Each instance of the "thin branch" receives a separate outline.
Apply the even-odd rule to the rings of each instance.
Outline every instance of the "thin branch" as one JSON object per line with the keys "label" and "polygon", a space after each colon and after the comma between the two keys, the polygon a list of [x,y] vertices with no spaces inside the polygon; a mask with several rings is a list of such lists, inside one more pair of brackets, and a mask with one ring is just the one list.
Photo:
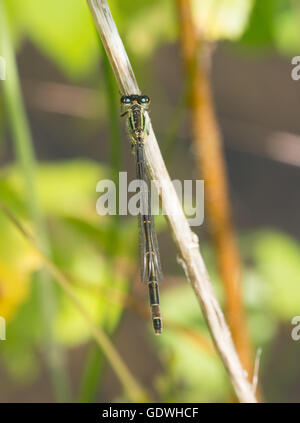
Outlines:
{"label": "thin branch", "polygon": [[72,285],[66,276],[61,271],[47,256],[41,249],[34,238],[6,206],[5,206],[0,199],[0,208],[2,211],[22,236],[30,245],[40,258],[53,278],[63,290],[75,306],[86,322],[92,335],[108,360],[128,395],[133,402],[144,402],[149,400],[147,392],[143,389],[131,373],[116,349],[111,342],[109,338],[101,328],[95,323],[88,310],[83,306],[81,302],[74,293]]}
{"label": "thin branch", "polygon": [[[164,194],[163,210],[168,220],[179,255],[179,259],[193,288],[201,307],[217,349],[228,373],[237,396],[241,402],[257,402],[251,386],[241,365],[232,340],[231,335],[220,307],[215,296],[204,262],[199,250],[199,244],[197,236],[192,232],[182,210],[174,187],[171,181],[159,149],[148,114],[146,117],[149,133],[145,147],[146,156],[149,172],[157,187],[161,187]],[[124,47],[113,19],[106,0],[87,0],[97,28],[122,93],[128,94],[141,93]]]}
{"label": "thin branch", "polygon": [[258,348],[255,359],[254,367],[253,376],[252,386],[254,394],[256,393],[258,384],[259,377],[259,373],[260,361],[262,352],[262,348]]}

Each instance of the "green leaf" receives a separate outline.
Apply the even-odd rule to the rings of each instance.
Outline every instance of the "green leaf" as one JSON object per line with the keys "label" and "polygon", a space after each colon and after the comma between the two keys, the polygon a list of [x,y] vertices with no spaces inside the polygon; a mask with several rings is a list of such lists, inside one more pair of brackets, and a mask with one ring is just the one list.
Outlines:
{"label": "green leaf", "polygon": [[300,14],[300,6],[299,2],[283,0],[256,0],[252,11],[248,26],[241,39],[241,43],[247,46],[267,48],[277,48],[281,53],[286,54],[297,53],[299,49],[300,28],[299,24]]}
{"label": "green leaf", "polygon": [[28,383],[35,379],[38,373],[39,368],[36,353],[36,348],[42,338],[38,316],[39,311],[36,280],[32,282],[29,298],[22,304],[13,320],[9,321],[7,325],[7,337],[6,341],[1,343],[0,353],[8,370],[12,377],[23,383]]}
{"label": "green leaf", "polygon": [[[111,332],[115,327],[121,315],[123,308],[122,304],[114,301],[117,292],[126,292],[128,288],[127,279],[113,272],[111,265],[98,255],[94,254],[88,249],[78,247],[77,253],[71,252],[72,262],[68,269],[68,273],[70,277],[75,283],[73,290],[94,321],[103,326],[107,326]],[[56,317],[55,328],[55,333],[59,342],[69,346],[75,346],[81,344],[90,338],[90,334],[85,320],[68,297],[62,296],[60,304],[59,311]],[[77,287],[76,283],[80,284]],[[113,288],[111,290],[106,288]]]}
{"label": "green leaf", "polygon": [[269,299],[272,294],[272,288],[268,282],[256,267],[252,269],[245,266],[243,274],[243,295],[247,316],[247,323],[249,327],[252,340],[256,347],[261,347],[270,341],[274,336],[277,330],[278,324],[278,316],[274,315],[273,311],[269,304]]}
{"label": "green leaf", "polygon": [[267,299],[268,304],[271,310],[280,318],[289,322],[292,317],[299,314],[300,294],[299,286],[300,280],[300,247],[299,243],[287,235],[274,231],[263,231],[254,236],[253,247],[253,255],[257,270],[268,284],[269,288]]}
{"label": "green leaf", "polygon": [[[125,43],[133,53],[140,57],[149,57],[153,52],[157,45],[163,42],[172,41],[176,40],[177,30],[177,22],[176,11],[173,0],[148,0],[141,2],[136,1],[132,2],[127,2],[125,8],[123,0],[114,1],[118,8],[119,19],[117,19],[117,24],[120,28]],[[115,19],[115,12],[113,16]]]}
{"label": "green leaf", "polygon": [[261,45],[268,46],[273,43],[274,39],[274,34],[275,30],[274,19],[275,13],[274,4],[274,0],[256,0],[250,18],[248,27],[245,32],[241,40],[244,44],[249,45]]}
{"label": "green leaf", "polygon": [[299,52],[300,34],[300,6],[298,9],[293,12],[292,10],[287,10],[282,13],[276,17],[275,25],[277,29],[274,36],[276,45],[278,46],[279,50],[286,54],[291,54]]}
{"label": "green leaf", "polygon": [[200,2],[197,0],[193,0],[192,5],[193,5],[194,19],[196,25],[199,31],[205,33],[205,39],[216,41],[222,39],[234,39],[239,38],[248,22],[249,17],[253,3],[253,0],[203,0]]}
{"label": "green leaf", "polygon": [[[32,0],[6,0],[10,18],[16,39],[29,38],[37,47],[60,67],[70,78],[77,79],[92,71],[99,55],[99,42],[92,17],[85,0],[54,0],[47,2]],[[174,40],[177,32],[177,25],[173,0],[149,0],[129,2],[125,5],[123,0],[114,0],[109,4],[118,28],[130,50],[141,57],[148,56],[160,42]]]}
{"label": "green leaf", "polygon": [[[97,182],[105,176],[108,172],[102,166],[95,162],[84,160],[72,160],[63,162],[48,162],[39,165],[37,171],[37,185],[39,201],[45,213],[52,215],[57,215],[62,216],[67,215],[72,216],[99,217],[96,213],[96,201],[97,197],[96,188]],[[4,172],[6,179],[10,184],[12,190],[22,196],[23,188],[23,181],[17,167],[7,167]]]}
{"label": "green leaf", "polygon": [[[74,290],[95,320],[110,331],[114,329],[120,318],[124,304],[113,300],[112,295],[101,288],[111,288],[124,293],[128,288],[128,281],[118,269],[113,259],[118,256],[120,250],[113,245],[112,231],[106,231],[111,218],[98,216],[96,212],[96,202],[97,198],[96,187],[98,180],[104,176],[104,171],[101,166],[90,161],[76,160],[67,162],[40,164],[37,169],[37,178],[39,199],[47,217],[51,216],[50,234],[54,261],[74,283]],[[8,286],[12,288],[16,285],[16,305],[6,311],[12,313],[21,301],[25,301],[25,294],[19,299],[23,291],[20,287],[29,285],[30,274],[41,265],[31,248],[10,223],[5,216],[0,215],[0,225],[2,236],[0,240],[0,257],[5,261],[0,263],[0,289],[2,280],[11,282]],[[86,323],[80,314],[67,297],[61,292],[61,299],[55,322],[55,332],[57,340],[65,345],[72,346],[85,342],[90,336]],[[15,213],[14,204],[20,210],[18,218],[23,218],[23,181],[17,168],[11,165],[3,170],[0,185],[0,195],[3,194],[5,202]],[[123,230],[117,232],[118,236],[126,236]],[[128,256],[130,250],[127,246],[127,256],[123,247],[124,257]],[[120,240],[122,245],[126,240]],[[70,222],[77,222],[73,226]]]}
{"label": "green leaf", "polygon": [[53,0],[50,2],[31,0],[8,0],[7,4],[13,27],[17,33],[21,33],[23,37],[28,38],[40,49],[52,59],[70,77],[77,78],[90,71],[92,66],[95,64],[95,60],[99,55],[99,50],[95,33],[94,26],[86,1],[78,0]]}

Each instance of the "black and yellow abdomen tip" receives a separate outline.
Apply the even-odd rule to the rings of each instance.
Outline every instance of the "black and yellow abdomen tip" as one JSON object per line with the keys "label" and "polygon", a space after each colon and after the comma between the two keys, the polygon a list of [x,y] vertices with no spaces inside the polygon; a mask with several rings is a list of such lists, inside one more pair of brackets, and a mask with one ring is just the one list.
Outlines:
{"label": "black and yellow abdomen tip", "polygon": [[157,318],[152,318],[154,331],[155,333],[155,335],[160,335],[162,332],[162,321],[161,317],[155,317]]}
{"label": "black and yellow abdomen tip", "polygon": [[150,304],[151,314],[153,325],[154,331],[156,335],[158,335],[162,333],[162,321],[159,302],[159,296],[158,283],[155,281],[148,283]]}

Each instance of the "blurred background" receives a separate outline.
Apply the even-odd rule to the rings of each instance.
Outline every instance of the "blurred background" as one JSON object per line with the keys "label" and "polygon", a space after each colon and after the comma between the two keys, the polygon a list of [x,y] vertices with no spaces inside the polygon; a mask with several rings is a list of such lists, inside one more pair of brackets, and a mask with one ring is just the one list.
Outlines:
{"label": "blurred background", "polygon": [[[208,204],[204,225],[193,229],[200,238],[200,245],[217,295],[227,315],[241,359],[251,376],[257,351],[261,351],[258,390],[261,400],[272,402],[297,402],[300,394],[299,342],[292,340],[292,318],[300,314],[300,227],[299,223],[300,131],[300,82],[292,79],[292,58],[300,53],[300,4],[295,0],[207,0],[186,2],[171,0],[132,1],[110,0],[109,4],[142,91],[151,97],[151,117],[155,132],[172,179],[204,179]],[[134,177],[135,168],[124,121],[119,118],[119,93],[85,0],[43,1],[0,0],[0,54],[7,62],[7,79],[0,82],[0,200],[37,239],[51,261],[70,281],[73,290],[97,323],[108,335],[133,375],[157,402],[230,402],[235,400],[228,376],[214,347],[199,306],[179,264],[175,247],[163,216],[156,219],[164,278],[161,288],[161,303],[165,324],[163,335],[153,336],[148,310],[147,289],[139,281],[137,224],[134,217],[96,215],[97,181],[109,178],[117,180],[119,171],[128,171],[129,180]],[[6,341],[0,341],[0,402],[110,401],[130,401],[130,393],[122,387],[103,353],[91,337],[87,323],[45,267],[44,261],[1,210],[0,215],[0,315],[6,319]],[[218,201],[213,202],[214,193],[219,193]],[[198,94],[203,101],[196,104]]]}

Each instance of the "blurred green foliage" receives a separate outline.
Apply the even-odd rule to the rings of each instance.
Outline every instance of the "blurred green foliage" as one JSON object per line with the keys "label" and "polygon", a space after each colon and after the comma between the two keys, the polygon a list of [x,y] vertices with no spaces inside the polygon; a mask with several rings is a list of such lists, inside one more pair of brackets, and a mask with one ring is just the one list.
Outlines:
{"label": "blurred green foliage", "polygon": [[266,0],[262,1],[256,0],[249,20],[249,25],[241,39],[242,44],[254,47],[266,47],[273,46],[279,50],[282,54],[291,54],[295,53],[299,50],[300,28],[299,24],[300,10],[300,5],[298,1],[278,0]]}
{"label": "blurred green foliage", "polygon": [[[115,235],[116,248],[110,248],[110,221],[112,217],[100,216],[95,213],[96,195],[95,187],[98,180],[107,177],[107,169],[92,161],[77,161],[46,163],[39,166],[37,176],[38,183],[39,201],[48,220],[54,261],[65,273],[74,286],[74,290],[97,322],[103,325],[110,331],[114,329],[120,317],[123,306],[109,299],[112,295],[102,289],[109,287],[118,292],[128,292],[128,277],[118,270],[118,263],[123,260],[129,268],[134,267],[137,244],[137,234],[134,225],[129,222],[119,233],[120,239]],[[0,288],[10,287],[9,293],[0,300],[1,314],[8,319],[9,342],[1,344],[1,351],[7,359],[7,364],[13,371],[28,376],[36,373],[31,371],[36,363],[33,351],[41,340],[37,315],[35,288],[37,282],[30,278],[43,264],[31,247],[1,213],[0,218],[1,233],[0,250]],[[86,324],[69,299],[60,293],[59,309],[54,323],[57,342],[69,347],[79,345],[88,340],[90,335],[86,328]],[[1,173],[0,198],[13,210],[21,221],[27,220],[24,206],[24,191],[21,175],[15,166],[4,168]]]}
{"label": "blurred green foliage", "polygon": [[[268,346],[282,325],[290,323],[291,317],[299,314],[300,294],[299,283],[300,245],[291,237],[275,230],[270,229],[252,232],[243,236],[241,240],[244,262],[253,263],[245,267],[243,285],[247,322],[255,348],[262,348],[264,361],[268,352]],[[167,327],[163,337],[159,338],[161,352],[166,369],[166,373],[158,377],[157,385],[160,392],[165,401],[174,401],[195,402],[200,401],[219,402],[230,396],[231,388],[222,365],[217,354],[209,348],[210,337],[203,318],[199,316],[199,306],[193,292],[187,284],[164,291],[162,298],[163,309],[166,320],[186,327],[195,332],[193,336],[189,336],[184,332]],[[209,272],[213,277],[218,297],[222,303],[222,286],[215,274],[216,267],[210,258],[212,255],[210,249],[207,245],[204,252]]]}
{"label": "blurred green foliage", "polygon": [[[23,38],[30,40],[52,60],[71,78],[79,78],[90,72],[93,68],[99,56],[99,48],[93,22],[85,0],[55,0],[46,3],[33,0],[24,1],[18,0],[6,0],[7,7],[16,39],[19,43]],[[153,0],[128,2],[125,8],[122,0],[110,1],[112,13],[121,33],[125,36],[125,42],[136,55],[147,56],[152,53],[155,46],[164,41],[174,40],[176,32],[176,20],[174,16],[173,0]]]}
{"label": "blurred green foliage", "polygon": [[85,1],[77,0],[53,0],[50,2],[44,2],[33,0],[24,1],[16,0],[6,0],[6,5],[10,20],[13,32],[17,41],[20,42],[23,38],[28,39],[53,61],[70,77],[78,77],[90,71],[98,55],[99,50],[95,33],[89,11]]}
{"label": "blurred green foliage", "polygon": [[[127,225],[117,226],[111,217],[101,217],[95,214],[96,194],[95,189],[97,181],[110,176],[111,169],[90,161],[77,160],[73,161],[40,164],[38,168],[38,198],[50,229],[50,238],[54,261],[74,283],[74,289],[97,322],[112,333],[119,322],[123,308],[122,304],[114,303],[104,288],[108,287],[121,292],[128,292],[130,279],[128,275],[117,268],[134,268],[136,263],[137,235],[135,219],[129,220]],[[183,284],[163,292],[162,301],[165,319],[173,324],[182,325],[198,334],[198,340],[171,326],[157,341],[163,370],[156,380],[156,386],[162,401],[224,401],[230,393],[228,379],[218,357],[209,346],[209,334],[190,286]],[[291,316],[299,314],[300,294],[299,285],[300,245],[290,237],[271,229],[254,232],[242,237],[241,245],[245,262],[250,262],[244,272],[244,295],[249,326],[256,347],[266,347],[274,337],[280,325],[290,321]],[[31,41],[71,79],[82,79],[94,69],[100,56],[98,42],[88,8],[84,0],[71,0],[44,2],[36,0],[5,0],[17,47],[25,39]],[[0,299],[1,313],[8,318],[9,342],[1,343],[1,354],[12,374],[19,378],[30,380],[38,374],[38,364],[35,355],[42,339],[39,326],[35,274],[43,265],[27,243],[23,241],[12,226],[0,214],[0,288],[7,294],[5,303]],[[283,53],[297,52],[299,47],[300,29],[299,25],[300,9],[297,2],[281,0],[194,0],[195,20],[198,28],[209,39],[216,41],[224,39],[235,40],[244,46],[276,48]],[[156,48],[163,43],[175,41],[178,33],[176,12],[173,0],[153,0],[139,1],[110,0],[112,12],[127,47],[137,60],[149,59]],[[68,348],[87,343],[89,336],[84,322],[67,298],[59,292],[59,308],[54,324],[56,341]],[[0,197],[11,210],[31,228],[26,207],[22,176],[13,164],[0,171]],[[203,246],[211,276],[217,281],[216,267],[209,246]],[[222,286],[216,281],[216,290],[222,302]]]}
{"label": "blurred green foliage", "polygon": [[206,40],[217,41],[223,39],[235,40],[239,38],[247,26],[250,12],[253,5],[253,0],[205,0],[203,3],[196,0],[192,0],[195,23],[200,35],[202,32]]}
{"label": "blurred green foliage", "polygon": [[[69,78],[78,79],[91,72],[99,58],[99,48],[93,22],[85,0],[53,0],[49,2],[42,2],[34,0],[5,0],[10,18],[16,43],[20,44],[23,39],[28,39],[61,68]],[[194,17],[196,25],[206,38],[213,40],[229,39],[238,40],[244,45],[264,46],[277,48],[283,53],[287,54],[298,51],[300,31],[299,25],[300,7],[296,1],[282,0],[205,0],[201,1],[193,0]],[[175,4],[174,0],[150,0],[144,1],[134,0],[127,2],[125,8],[123,0],[110,0],[109,4],[114,18],[126,46],[136,59],[146,59],[153,53],[154,49],[163,43],[175,41],[178,35],[177,20]]]}

